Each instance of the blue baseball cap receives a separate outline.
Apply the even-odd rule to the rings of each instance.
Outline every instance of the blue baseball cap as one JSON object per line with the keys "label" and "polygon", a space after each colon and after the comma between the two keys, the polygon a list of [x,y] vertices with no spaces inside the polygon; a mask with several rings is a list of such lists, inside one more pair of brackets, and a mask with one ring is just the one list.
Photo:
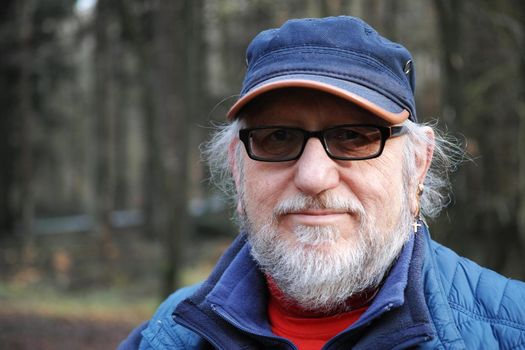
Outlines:
{"label": "blue baseball cap", "polygon": [[239,98],[230,109],[227,115],[230,120],[235,119],[246,104],[258,96],[272,90],[291,87],[311,88],[333,94],[349,101],[373,113],[392,124],[398,124],[407,119],[417,122],[414,94],[415,82],[415,74],[411,55],[406,48],[381,36],[365,22],[358,18],[346,16],[339,16],[317,19],[296,19],[287,21],[279,28],[266,30],[257,35],[250,44],[247,50],[247,71]]}

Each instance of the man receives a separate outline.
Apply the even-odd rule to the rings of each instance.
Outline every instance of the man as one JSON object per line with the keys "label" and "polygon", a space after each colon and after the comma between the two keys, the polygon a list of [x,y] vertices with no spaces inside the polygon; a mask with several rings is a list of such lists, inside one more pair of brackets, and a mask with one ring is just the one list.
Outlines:
{"label": "man", "polygon": [[218,132],[208,146],[208,158],[220,177],[229,176],[235,190],[241,233],[221,259],[207,280],[200,284],[177,291],[162,304],[152,319],[132,332],[120,349],[406,349],[512,349],[525,348],[525,283],[507,279],[464,258],[431,240],[422,216],[435,216],[443,206],[446,179],[433,160],[446,167],[451,162],[446,143],[430,127],[418,124],[414,99],[414,69],[411,56],[405,48],[384,38],[361,20],[349,17],[290,20],[280,28],[263,32],[254,39],[247,51],[248,67],[240,97],[228,113],[230,123]]}

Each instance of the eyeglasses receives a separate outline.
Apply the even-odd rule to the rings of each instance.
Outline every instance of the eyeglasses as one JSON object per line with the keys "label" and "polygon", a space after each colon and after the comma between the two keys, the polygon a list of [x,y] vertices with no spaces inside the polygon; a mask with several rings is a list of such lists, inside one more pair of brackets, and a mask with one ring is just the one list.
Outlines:
{"label": "eyeglasses", "polygon": [[255,160],[269,162],[279,162],[295,160],[301,156],[308,140],[312,137],[319,138],[328,156],[333,159],[340,160],[361,160],[374,158],[380,156],[384,148],[385,143],[388,138],[406,134],[407,130],[406,126],[397,126],[387,127],[372,125],[340,125],[317,131],[309,131],[299,128],[283,126],[266,126],[242,129],[239,132],[239,138],[244,144],[249,157]]}

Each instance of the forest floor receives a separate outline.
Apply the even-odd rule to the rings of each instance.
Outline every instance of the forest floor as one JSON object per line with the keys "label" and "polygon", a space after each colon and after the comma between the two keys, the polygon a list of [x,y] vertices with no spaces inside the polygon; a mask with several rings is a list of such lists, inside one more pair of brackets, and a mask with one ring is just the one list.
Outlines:
{"label": "forest floor", "polygon": [[114,320],[101,320],[75,317],[55,316],[27,313],[16,310],[0,310],[0,349],[19,350],[31,349],[50,350],[65,350],[75,349],[79,350],[96,349],[115,349],[121,340],[125,338],[133,326],[132,322],[125,320],[118,321]]}
{"label": "forest floor", "polygon": [[[117,232],[109,246],[94,235],[84,234],[72,234],[37,236],[30,247],[22,250],[16,244],[6,241],[0,242],[0,350],[51,349],[55,350],[114,349],[129,333],[136,326],[150,318],[162,299],[160,295],[160,274],[163,264],[161,259],[163,255],[159,243],[141,238],[140,232]],[[205,278],[224,249],[228,246],[230,239],[220,237],[204,239],[196,238],[194,242],[186,247],[188,259],[183,265],[180,272],[181,283],[187,286]]]}
{"label": "forest floor", "polygon": [[39,291],[21,291],[13,292],[13,288],[4,286],[0,290],[0,349],[19,350],[33,349],[54,350],[115,349],[134,327],[150,317],[158,301],[153,298],[129,300],[121,299],[117,291],[71,296],[56,294],[47,290],[42,291],[39,298]]}

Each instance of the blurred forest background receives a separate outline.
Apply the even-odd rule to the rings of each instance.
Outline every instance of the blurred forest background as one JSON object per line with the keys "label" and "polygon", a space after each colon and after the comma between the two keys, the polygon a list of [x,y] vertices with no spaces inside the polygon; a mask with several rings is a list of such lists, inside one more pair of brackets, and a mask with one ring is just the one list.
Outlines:
{"label": "blurred forest background", "polygon": [[281,25],[288,18],[348,14],[364,18],[384,35],[404,44],[416,58],[418,118],[437,122],[439,127],[456,136],[466,147],[473,160],[465,163],[452,177],[454,193],[448,210],[430,224],[433,236],[460,253],[513,278],[525,279],[525,47],[525,2],[521,0],[292,0],[288,1],[266,0],[5,0],[0,5],[0,348],[80,349],[113,348],[135,323],[149,315],[161,297],[180,285],[203,279],[235,233],[230,205],[208,182],[207,168],[200,158],[198,146],[209,137],[211,121],[224,121],[224,114],[238,93],[245,70],[244,51],[251,38],[261,30]]}

